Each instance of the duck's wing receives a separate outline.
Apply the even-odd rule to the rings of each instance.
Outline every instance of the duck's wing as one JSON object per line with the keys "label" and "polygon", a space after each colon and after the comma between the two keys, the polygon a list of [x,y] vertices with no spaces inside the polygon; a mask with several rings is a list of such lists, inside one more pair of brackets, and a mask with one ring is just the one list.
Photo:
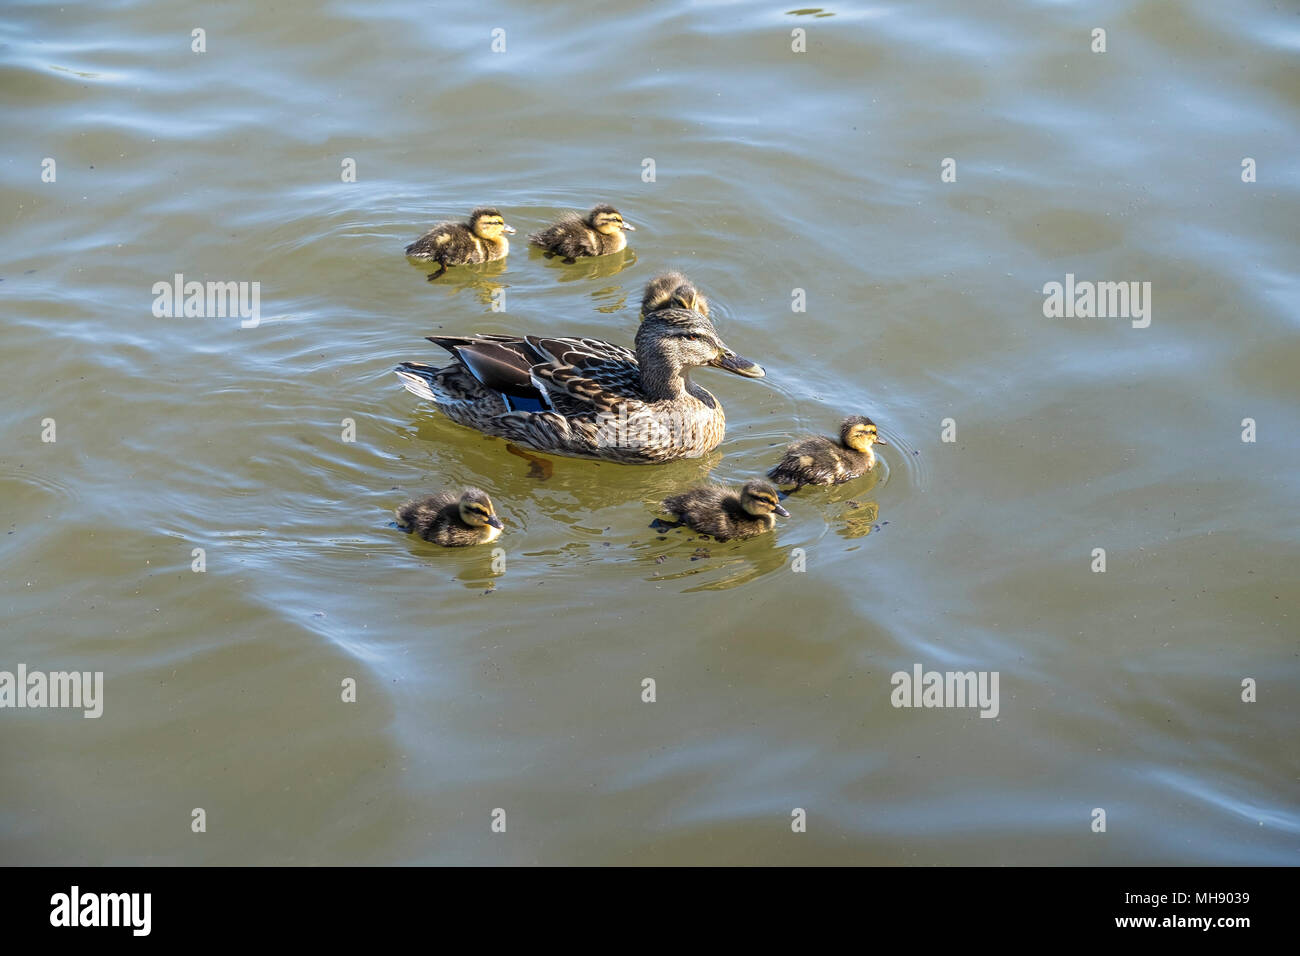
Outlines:
{"label": "duck's wing", "polygon": [[642,401],[643,397],[640,386],[640,370],[635,354],[631,349],[600,340],[582,337],[564,338],[528,336],[525,341],[541,361],[533,368],[534,378],[541,377],[551,387],[558,386],[570,395],[593,404],[612,407],[626,400]]}
{"label": "duck's wing", "polygon": [[564,396],[587,406],[581,411],[616,411],[623,403],[642,401],[639,366],[634,353],[630,349],[600,340],[581,337],[558,337],[526,336],[524,342],[538,360],[531,370],[534,382],[558,404]]}
{"label": "duck's wing", "polygon": [[537,386],[531,373],[536,358],[522,339],[513,336],[484,334],[471,336],[428,336],[429,340],[449,351],[472,377],[485,387],[503,396],[510,411],[537,411],[555,408],[545,392]]}
{"label": "duck's wing", "polygon": [[600,340],[582,337],[478,335],[470,336],[429,336],[429,340],[448,350],[479,383],[504,396],[511,411],[557,411],[566,416],[587,413],[593,410],[615,411],[622,402],[641,400],[639,366],[631,349]]}

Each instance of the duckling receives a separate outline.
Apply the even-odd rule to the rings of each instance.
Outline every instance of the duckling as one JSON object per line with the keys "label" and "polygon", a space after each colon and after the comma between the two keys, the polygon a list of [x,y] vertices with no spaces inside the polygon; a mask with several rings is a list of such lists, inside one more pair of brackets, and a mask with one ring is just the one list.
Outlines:
{"label": "duckling", "polygon": [[775,524],[774,514],[789,518],[789,512],[779,504],[777,490],[765,481],[756,480],[746,483],[737,493],[734,489],[715,485],[697,487],[667,499],[662,504],[665,512],[678,518],[680,524],[684,524],[698,532],[710,535],[721,541],[753,537],[771,531]]}
{"label": "duckling", "polygon": [[659,275],[646,284],[641,307],[642,317],[664,308],[680,308],[696,312],[709,318],[709,306],[707,300],[681,272],[670,271]]}
{"label": "duckling", "polygon": [[495,541],[501,533],[503,524],[495,514],[489,496],[479,488],[468,488],[459,495],[447,491],[406,502],[395,510],[396,522],[407,531],[413,531],[426,540],[444,547],[462,547]]}
{"label": "duckling", "polygon": [[474,209],[466,223],[444,222],[437,225],[406,247],[406,255],[412,258],[437,262],[440,268],[428,276],[428,281],[434,281],[445,273],[449,265],[480,263],[506,258],[510,246],[504,234],[515,234],[515,228],[506,224],[501,213],[496,208],[482,207]]}
{"label": "duckling", "polygon": [[781,462],[768,472],[768,477],[781,486],[794,485],[794,491],[808,484],[825,485],[842,483],[862,476],[873,469],[876,459],[872,444],[888,445],[886,441],[878,435],[876,423],[864,416],[849,416],[841,423],[839,444],[829,437],[817,436],[804,439],[789,445]]}
{"label": "duckling", "polygon": [[566,214],[556,222],[539,232],[529,236],[529,242],[546,250],[546,258],[561,255],[565,264],[573,264],[578,257],[600,256],[620,252],[627,246],[624,230],[635,231],[635,227],[625,221],[614,207],[602,204],[594,207],[584,218],[575,213]]}

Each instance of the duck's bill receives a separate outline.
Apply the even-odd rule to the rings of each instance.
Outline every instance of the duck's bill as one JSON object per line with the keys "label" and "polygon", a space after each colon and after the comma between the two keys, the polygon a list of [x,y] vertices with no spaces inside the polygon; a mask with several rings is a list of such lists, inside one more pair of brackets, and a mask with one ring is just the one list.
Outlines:
{"label": "duck's bill", "polygon": [[734,354],[727,354],[716,358],[710,361],[710,365],[732,372],[743,377],[756,378],[766,377],[764,369],[756,363],[742,356]]}
{"label": "duck's bill", "polygon": [[874,438],[874,443],[880,445],[884,446],[888,446],[890,444],[882,437],[878,435]]}
{"label": "duck's bill", "polygon": [[505,233],[513,235],[517,231],[515,227],[508,225],[503,225],[503,230]]}
{"label": "duck's bill", "polygon": [[775,513],[782,517],[790,517],[790,514],[787,509],[779,504],[775,506]]}
{"label": "duck's bill", "polygon": [[629,223],[625,221],[621,223],[621,229],[629,231],[636,231],[636,227]]}
{"label": "duck's bill", "polygon": [[503,530],[503,524],[497,516],[493,515],[487,519],[490,526],[499,530]]}

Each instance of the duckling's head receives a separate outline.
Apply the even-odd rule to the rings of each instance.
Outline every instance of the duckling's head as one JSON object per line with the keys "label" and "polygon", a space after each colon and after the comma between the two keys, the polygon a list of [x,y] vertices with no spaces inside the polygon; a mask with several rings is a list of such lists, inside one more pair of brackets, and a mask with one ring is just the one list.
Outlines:
{"label": "duckling's head", "polygon": [[775,488],[767,482],[759,480],[754,480],[745,484],[741,491],[741,506],[749,514],[758,517],[769,515],[774,512],[783,517],[789,517],[789,512],[780,504],[778,494]]}
{"label": "duckling's head", "polygon": [[607,235],[616,235],[624,230],[635,231],[635,227],[624,221],[620,213],[613,207],[609,205],[598,205],[591,210],[587,217],[586,221],[589,226],[598,232]]}
{"label": "duckling's head", "polygon": [[703,366],[714,366],[748,378],[763,378],[765,371],[755,362],[737,354],[725,345],[710,320],[697,312],[670,306],[647,315],[638,329],[636,337],[637,353],[644,373],[651,361],[663,361],[675,369]]}
{"label": "duckling's head", "polygon": [[841,426],[840,435],[842,444],[846,447],[861,453],[866,453],[873,444],[888,445],[886,441],[878,435],[877,427],[872,420],[864,416],[851,416],[844,419]]}
{"label": "duckling's head", "polygon": [[672,307],[697,312],[705,317],[709,317],[709,308],[707,300],[682,273],[673,271],[661,274],[650,281],[645,287],[641,309],[643,316],[662,309]]}
{"label": "duckling's head", "polygon": [[472,488],[464,491],[458,503],[460,519],[468,526],[477,527],[490,526],[499,530],[503,528],[502,522],[495,514],[490,498],[483,490]]}
{"label": "duckling's head", "polygon": [[471,214],[469,223],[471,231],[481,239],[494,242],[500,239],[503,233],[508,234],[515,234],[515,228],[506,224],[502,215],[496,208],[482,207],[474,210]]}

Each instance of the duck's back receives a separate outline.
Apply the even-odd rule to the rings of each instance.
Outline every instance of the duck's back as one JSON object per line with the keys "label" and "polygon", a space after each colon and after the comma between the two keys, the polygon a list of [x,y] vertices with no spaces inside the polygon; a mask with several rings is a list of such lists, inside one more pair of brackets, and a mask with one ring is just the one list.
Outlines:
{"label": "duck's back", "polygon": [[603,250],[602,236],[594,230],[590,228],[583,218],[573,213],[567,213],[553,224],[528,237],[530,242],[553,253],[569,258],[601,255]]}
{"label": "duck's back", "polygon": [[458,504],[458,499],[453,492],[443,492],[423,498],[411,500],[400,506],[395,513],[397,522],[422,538],[433,541],[440,531],[445,531],[452,525],[460,526]]}
{"label": "duck's back", "polygon": [[859,476],[865,466],[865,456],[841,446],[828,437],[814,436],[789,445],[781,462],[768,472],[768,477],[779,484],[833,484],[843,482]]}
{"label": "duck's back", "polygon": [[741,507],[739,498],[734,491],[720,486],[703,486],[666,499],[663,503],[665,510],[696,531],[724,541],[758,535],[770,529],[773,522],[765,518],[751,515]]}
{"label": "duck's back", "polygon": [[455,261],[472,261],[482,254],[472,232],[464,223],[446,222],[437,225],[406,247],[406,255],[415,258]]}

